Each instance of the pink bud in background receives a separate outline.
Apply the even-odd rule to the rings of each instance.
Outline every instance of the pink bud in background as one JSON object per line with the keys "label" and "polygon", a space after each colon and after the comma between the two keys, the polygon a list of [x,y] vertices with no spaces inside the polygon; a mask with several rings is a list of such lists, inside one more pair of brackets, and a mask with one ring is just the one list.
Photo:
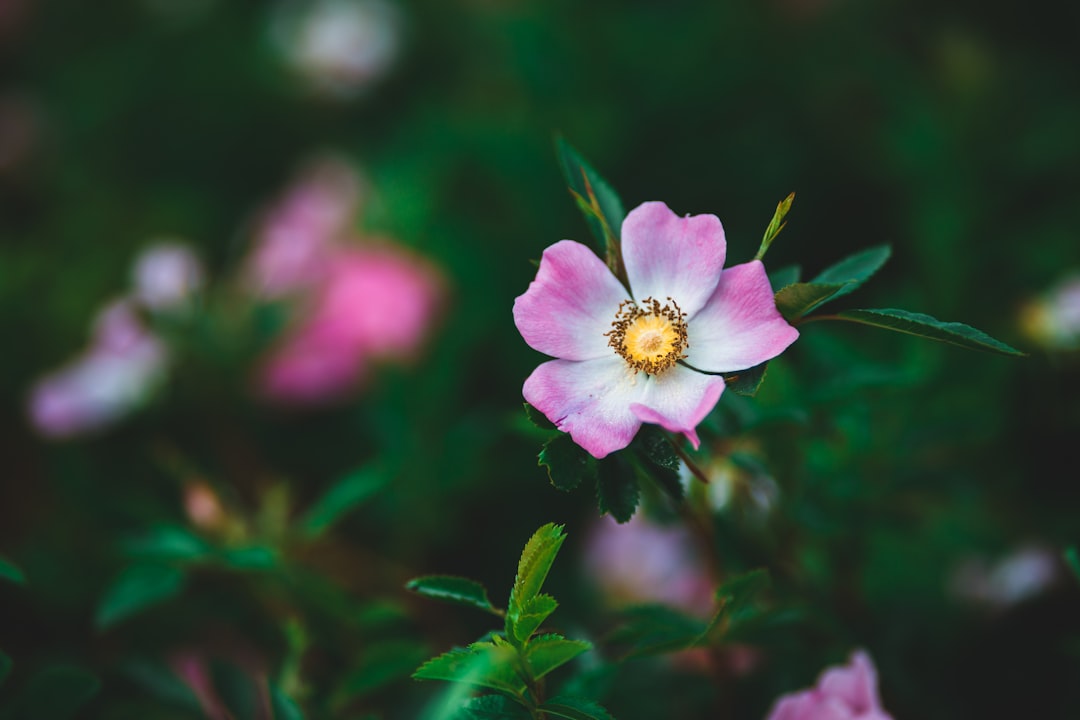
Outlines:
{"label": "pink bud in background", "polygon": [[654,603],[669,605],[699,617],[706,617],[714,611],[713,590],[708,571],[694,544],[689,531],[680,526],[661,526],[649,520],[640,511],[625,524],[619,524],[609,516],[601,517],[593,527],[586,541],[585,570],[611,605],[620,606]]}
{"label": "pink bud in background", "polygon": [[146,308],[157,311],[181,310],[189,306],[194,295],[201,290],[205,280],[202,265],[190,247],[183,243],[172,241],[162,241],[145,248],[136,259],[132,269],[133,297]]}
{"label": "pink bud in background", "polygon": [[261,374],[261,388],[268,397],[286,402],[309,403],[326,402],[347,392],[360,381],[371,361],[385,359],[408,360],[418,351],[434,321],[442,293],[441,278],[426,262],[404,250],[390,245],[344,247],[333,255],[323,280],[312,296],[310,310],[270,357]]}
{"label": "pink bud in background", "polygon": [[348,234],[360,204],[360,180],[355,171],[344,162],[325,158],[309,168],[285,194],[281,201],[266,214],[254,241],[254,247],[243,270],[245,284],[257,295],[268,298],[279,298],[322,281],[329,267],[338,242]]}
{"label": "pink bud in background", "polygon": [[104,309],[95,320],[91,345],[84,353],[67,366],[40,379],[30,391],[29,413],[32,424],[44,435],[56,438],[72,437],[105,427],[120,419],[145,401],[164,376],[168,355],[161,342],[142,326],[129,301],[117,301]]}
{"label": "pink bud in background", "polygon": [[828,668],[820,677],[815,687],[786,695],[777,700],[766,720],[891,720],[891,716],[882,709],[877,686],[877,673],[869,656],[864,651],[855,651],[848,665]]}

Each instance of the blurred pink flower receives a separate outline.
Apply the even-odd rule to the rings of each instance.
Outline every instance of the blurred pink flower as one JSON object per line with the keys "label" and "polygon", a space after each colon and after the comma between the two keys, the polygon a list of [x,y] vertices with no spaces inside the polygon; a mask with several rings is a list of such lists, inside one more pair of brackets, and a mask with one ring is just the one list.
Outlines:
{"label": "blurred pink flower", "polygon": [[190,247],[183,243],[174,241],[160,241],[144,249],[136,259],[132,269],[133,297],[145,307],[151,310],[179,310],[189,306],[194,295],[203,287],[204,273],[201,263]]}
{"label": "blurred pink flower", "polygon": [[91,346],[69,365],[40,379],[30,391],[29,412],[32,424],[44,435],[57,438],[71,437],[108,426],[144,402],[164,376],[167,362],[167,353],[162,343],[143,326],[130,302],[124,300],[115,302],[103,310],[96,319]]}
{"label": "blurred pink flower", "polygon": [[816,687],[783,696],[776,701],[766,720],[891,720],[891,716],[882,709],[877,686],[877,674],[871,659],[864,651],[855,651],[848,665],[828,668],[820,677]]}
{"label": "blurred pink flower", "polygon": [[709,574],[689,532],[682,526],[661,526],[647,519],[643,512],[638,512],[626,523],[619,525],[610,515],[599,518],[587,537],[584,558],[585,571],[599,587],[608,601],[615,606],[656,603],[667,605],[699,617],[708,617],[714,610],[713,589]]}
{"label": "blurred pink flower", "polygon": [[527,345],[556,359],[541,364],[524,382],[523,397],[598,459],[629,445],[642,423],[653,423],[686,436],[696,448],[699,443],[695,428],[715,406],[725,386],[720,373],[750,368],[781,354],[799,335],[779,314],[763,264],[756,260],[724,269],[727,242],[719,219],[712,215],[678,217],[662,202],[646,202],[630,212],[622,223],[622,253],[630,288],[625,287],[588,247],[568,239],[545,249],[536,278],[514,304],[514,320]]}
{"label": "blurred pink flower", "polygon": [[319,403],[331,400],[352,388],[361,380],[371,361],[386,359],[408,360],[418,351],[434,321],[442,293],[440,276],[426,262],[404,250],[390,245],[364,245],[342,248],[328,256],[329,265],[311,300],[311,307],[299,324],[271,355],[260,376],[261,390],[269,397],[286,402]]}
{"label": "blurred pink flower", "polygon": [[257,295],[268,298],[278,298],[304,289],[323,280],[331,265],[331,257],[339,241],[348,234],[360,204],[360,180],[356,172],[345,162],[333,159],[322,159],[301,174],[300,178],[265,216],[255,239],[255,246],[243,269],[245,285]]}

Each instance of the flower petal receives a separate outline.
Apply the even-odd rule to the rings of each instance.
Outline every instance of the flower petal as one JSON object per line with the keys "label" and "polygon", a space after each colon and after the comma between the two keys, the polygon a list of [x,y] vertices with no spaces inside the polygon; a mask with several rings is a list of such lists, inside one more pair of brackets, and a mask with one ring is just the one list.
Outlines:
{"label": "flower petal", "polygon": [[688,365],[705,372],[728,372],[750,368],[777,356],[796,340],[799,333],[784,320],[775,306],[774,295],[762,262],[756,261],[730,267],[724,270],[714,293],[699,313],[691,318],[688,324],[689,343],[686,360]]}
{"label": "flower petal", "polygon": [[601,259],[587,247],[575,241],[563,240],[551,246],[544,251],[536,277],[525,293],[516,299],[513,309],[515,324],[528,345],[545,354],[568,360],[586,360],[614,355],[604,334],[610,329],[620,303],[628,297],[628,292],[609,270]]}
{"label": "flower petal", "polygon": [[723,228],[717,216],[706,214],[679,218],[663,202],[647,202],[632,210],[622,224],[622,252],[629,282],[636,300],[652,297],[663,303],[666,297],[672,297],[690,319],[702,308],[717,286],[726,255],[726,242]]}
{"label": "flower petal", "polygon": [[863,651],[856,651],[852,655],[849,665],[829,668],[822,676],[818,684],[820,691],[829,696],[842,699],[855,713],[860,714],[881,709],[881,705],[877,688],[877,673],[868,655]]}
{"label": "flower petal", "polygon": [[561,430],[568,432],[576,443],[598,458],[625,447],[631,442],[642,422],[629,408],[644,398],[647,386],[644,374],[634,375],[619,356],[611,352],[610,356],[581,362],[562,360],[548,361],[537,367],[524,384],[523,393],[526,400],[539,410]]}
{"label": "flower petal", "polygon": [[667,431],[683,433],[696,449],[700,443],[695,428],[715,406],[724,388],[724,380],[718,376],[701,374],[688,368],[677,365],[657,376],[649,376],[646,384],[647,392],[641,401],[630,405],[630,409],[640,421],[662,425]]}

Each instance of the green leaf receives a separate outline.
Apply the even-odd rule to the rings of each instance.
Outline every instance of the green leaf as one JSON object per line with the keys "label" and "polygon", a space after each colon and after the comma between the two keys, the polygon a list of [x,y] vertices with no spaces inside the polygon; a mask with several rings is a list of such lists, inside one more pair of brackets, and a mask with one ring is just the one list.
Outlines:
{"label": "green leaf", "polygon": [[1078,581],[1080,579],[1080,554],[1078,551],[1076,546],[1071,546],[1064,551],[1063,555],[1066,563]]}
{"label": "green leaf", "polygon": [[781,314],[789,323],[793,323],[811,311],[827,301],[840,295],[842,290],[847,287],[847,283],[797,283],[783,287],[776,293],[775,298],[776,305]]}
{"label": "green leaf", "polygon": [[766,375],[768,361],[759,365],[733,373],[724,374],[725,388],[739,395],[753,397],[758,391]]}
{"label": "green leaf", "polygon": [[428,654],[428,649],[414,641],[394,640],[367,646],[361,654],[359,664],[349,672],[338,692],[337,704],[344,705],[382,688],[395,681],[409,677],[413,670]]}
{"label": "green leaf", "polygon": [[528,720],[531,716],[523,706],[504,696],[496,695],[483,695],[469,700],[452,716],[452,720]]}
{"label": "green leaf", "polygon": [[664,605],[642,605],[627,609],[623,614],[625,622],[613,631],[608,638],[612,643],[624,643],[630,646],[625,653],[626,658],[664,653],[685,649],[694,645],[706,630],[708,626],[704,621],[691,617]]}
{"label": "green leaf", "polygon": [[855,290],[863,284],[884,265],[891,255],[891,247],[887,245],[879,245],[854,254],[831,266],[814,278],[811,282],[815,284],[828,284],[841,283],[845,286],[829,299],[843,296]]}
{"label": "green leaf", "polygon": [[65,720],[71,717],[97,693],[100,688],[100,681],[94,675],[79,667],[62,665],[51,667],[34,676],[14,703],[10,717],[31,718],[35,720]]}
{"label": "green leaf", "polygon": [[640,429],[631,446],[643,457],[652,463],[660,467],[677,472],[680,468],[680,460],[665,431],[657,425],[645,424]]}
{"label": "green leaf", "polygon": [[382,469],[374,466],[367,466],[347,475],[335,484],[310,507],[300,523],[299,529],[302,535],[309,539],[317,538],[348,513],[354,510],[371,497],[385,485],[386,476]]}
{"label": "green leaf", "polygon": [[10,673],[13,666],[13,662],[10,657],[1,651],[0,652],[0,686],[2,686]]}
{"label": "green leaf", "polygon": [[492,643],[474,643],[466,649],[456,648],[426,662],[415,671],[412,677],[419,680],[441,680],[490,688],[520,696],[526,688],[525,682],[518,676],[514,669],[516,654],[512,648],[499,647]]}
{"label": "green leaf", "polygon": [[794,191],[785,198],[779,202],[772,218],[764,234],[761,244],[757,253],[754,258],[756,260],[762,260],[775,238],[786,224],[785,218],[791,208],[795,195]]}
{"label": "green leaf", "polygon": [[412,579],[406,585],[407,589],[424,596],[470,606],[501,616],[501,611],[494,607],[489,598],[486,588],[478,582],[465,578],[454,576],[443,576],[433,575]]}
{"label": "green leaf", "polygon": [[715,597],[718,604],[718,610],[703,635],[711,633],[717,626],[722,625],[725,633],[735,629],[741,624],[758,616],[762,613],[760,597],[771,585],[771,577],[766,569],[759,568],[734,577],[726,581],[716,590]]}
{"label": "green leaf", "polygon": [[569,640],[557,634],[546,634],[538,637],[529,642],[525,654],[525,658],[533,678],[538,679],[543,677],[552,671],[592,648],[590,643],[583,641]]}
{"label": "green leaf", "polygon": [[181,680],[163,661],[138,658],[125,663],[122,667],[123,675],[141,688],[158,702],[185,709],[197,716],[200,712],[200,703],[193,690]]}
{"label": "green leaf", "polygon": [[527,417],[539,429],[558,431],[556,425],[549,420],[542,413],[529,403],[522,403]]}
{"label": "green leaf", "polygon": [[913,335],[951,344],[966,348],[1012,356],[1024,356],[1025,354],[975,328],[962,323],[940,321],[928,315],[896,309],[861,309],[844,311],[830,318],[864,324]]}
{"label": "green leaf", "polygon": [[584,215],[591,231],[604,251],[608,266],[617,277],[624,277],[619,240],[620,227],[626,214],[621,200],[612,188],[585,160],[572,146],[560,136],[556,138],[556,149],[562,171],[571,193]]}
{"label": "green leaf", "polygon": [[615,720],[602,706],[595,702],[587,699],[570,696],[558,696],[547,701],[539,708],[544,712],[553,716],[570,720]]}
{"label": "green leaf", "polygon": [[274,548],[260,545],[247,546],[228,549],[221,553],[221,560],[227,566],[237,570],[248,571],[270,570],[276,568],[279,558],[277,552]]}
{"label": "green leaf", "polygon": [[548,574],[556,556],[565,539],[563,526],[548,523],[537,530],[528,541],[520,557],[517,573],[510,597],[509,612],[516,616],[521,614],[533,598],[537,596]]}
{"label": "green leaf", "polygon": [[212,549],[204,540],[185,528],[164,525],[155,527],[143,534],[125,542],[124,547],[128,554],[136,557],[161,560],[196,561],[203,559],[212,553]]}
{"label": "green leaf", "polygon": [[584,481],[594,481],[597,475],[598,462],[592,455],[576,444],[568,434],[561,434],[546,442],[538,457],[538,465],[546,467],[550,481],[558,490],[569,491],[575,489]]}
{"label": "green leaf", "polygon": [[26,576],[21,569],[13,563],[0,555],[0,579],[4,579],[18,585],[26,585]]}
{"label": "green leaf", "polygon": [[602,515],[610,513],[617,522],[624,523],[630,520],[636,510],[640,496],[640,489],[635,474],[622,463],[614,460],[601,463],[597,483],[597,493],[598,507]]}
{"label": "green leaf", "polygon": [[552,596],[540,593],[525,603],[520,614],[515,617],[510,629],[514,638],[521,644],[525,643],[528,639],[557,608],[559,604]]}
{"label": "green leaf", "polygon": [[162,602],[178,594],[184,585],[185,575],[179,568],[170,565],[146,564],[139,564],[126,567],[106,590],[98,606],[95,617],[95,625],[101,631],[151,606]]}
{"label": "green leaf", "polygon": [[273,720],[303,720],[304,716],[298,705],[276,684],[271,684],[269,688],[273,715]]}
{"label": "green leaf", "polygon": [[776,290],[799,281],[801,274],[801,268],[797,265],[788,265],[768,273],[771,288]]}

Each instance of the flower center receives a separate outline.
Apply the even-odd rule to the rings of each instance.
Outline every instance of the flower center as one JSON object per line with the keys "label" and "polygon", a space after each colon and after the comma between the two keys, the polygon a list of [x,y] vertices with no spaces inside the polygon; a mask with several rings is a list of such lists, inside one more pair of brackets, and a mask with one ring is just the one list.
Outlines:
{"label": "flower center", "polygon": [[642,371],[655,376],[671,367],[679,360],[685,357],[684,351],[688,345],[687,328],[684,313],[670,296],[662,307],[657,300],[650,297],[638,304],[631,300],[624,301],[620,304],[610,331],[604,334],[609,338],[609,345],[620,355],[635,372]]}

